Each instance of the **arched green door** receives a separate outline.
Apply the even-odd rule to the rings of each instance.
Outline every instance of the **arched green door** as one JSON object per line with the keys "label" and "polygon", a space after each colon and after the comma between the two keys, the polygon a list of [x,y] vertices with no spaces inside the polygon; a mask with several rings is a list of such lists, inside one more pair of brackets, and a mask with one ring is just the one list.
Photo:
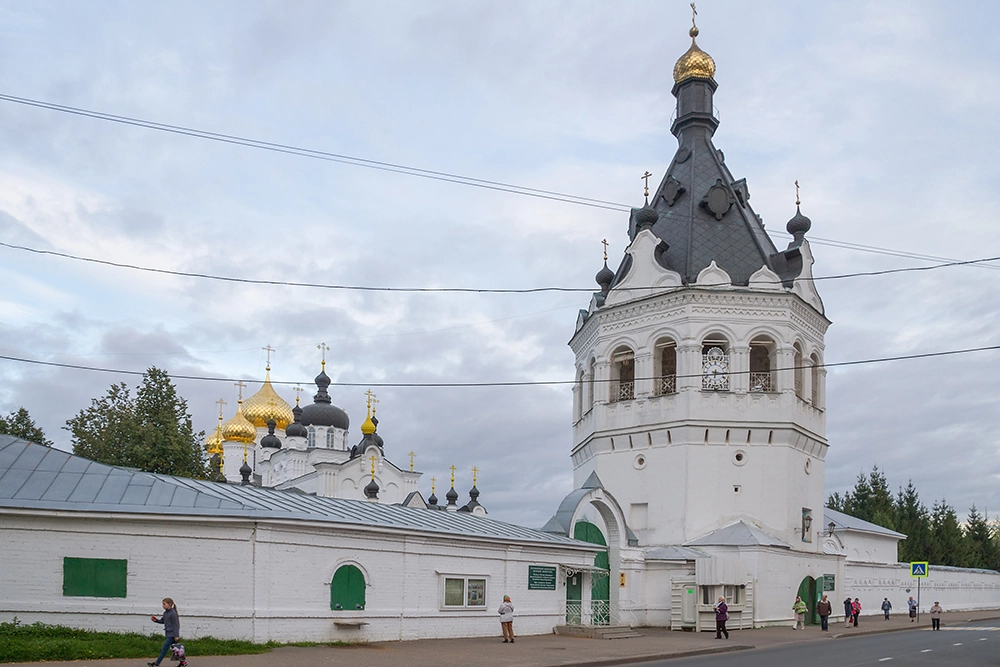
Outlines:
{"label": "arched green door", "polygon": [[808,576],[801,581],[797,594],[802,600],[806,602],[808,609],[805,620],[806,624],[819,624],[820,620],[817,611],[817,603],[822,590],[822,585],[817,585],[821,581]]}
{"label": "arched green door", "polygon": [[[604,576],[592,576],[591,600],[597,603],[592,606],[594,625],[609,625],[609,607],[610,593],[609,558],[607,550],[595,555],[594,566],[606,571]],[[574,530],[574,539],[600,545],[608,546],[599,526],[584,520],[576,523]]]}
{"label": "arched green door", "polygon": [[335,573],[331,585],[331,610],[363,610],[365,606],[365,583],[363,573],[355,565],[342,565]]}

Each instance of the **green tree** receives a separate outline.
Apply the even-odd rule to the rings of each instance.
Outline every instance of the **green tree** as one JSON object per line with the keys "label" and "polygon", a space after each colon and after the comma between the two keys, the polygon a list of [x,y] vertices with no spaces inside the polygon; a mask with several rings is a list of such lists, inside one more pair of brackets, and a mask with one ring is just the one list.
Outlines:
{"label": "green tree", "polygon": [[186,401],[180,397],[166,372],[154,367],[147,370],[133,400],[127,386],[123,383],[112,385],[104,397],[92,400],[92,404],[67,422],[67,429],[72,433],[73,453],[106,464],[138,468],[143,471],[205,479],[207,472],[201,444],[203,433],[194,433]]}
{"label": "green tree", "polygon": [[955,510],[943,499],[934,503],[931,516],[932,545],[930,561],[935,564],[961,567],[966,561],[966,542]]}
{"label": "green tree", "polygon": [[835,511],[844,512],[844,499],[839,492],[834,492],[827,498],[826,507]]}
{"label": "green tree", "polygon": [[52,446],[52,442],[46,439],[42,430],[35,424],[28,411],[24,407],[20,407],[17,411],[13,411],[6,417],[0,416],[0,434],[11,435],[32,442],[48,446]]}
{"label": "green tree", "polygon": [[931,537],[930,514],[920,499],[911,479],[905,489],[901,488],[898,493],[895,504],[896,530],[908,536],[898,544],[898,561],[903,562],[922,561],[930,558],[932,548]]}
{"label": "green tree", "polygon": [[963,529],[966,544],[964,567],[992,569],[997,568],[1000,557],[997,552],[988,518],[979,512],[974,504],[970,509],[967,521]]}

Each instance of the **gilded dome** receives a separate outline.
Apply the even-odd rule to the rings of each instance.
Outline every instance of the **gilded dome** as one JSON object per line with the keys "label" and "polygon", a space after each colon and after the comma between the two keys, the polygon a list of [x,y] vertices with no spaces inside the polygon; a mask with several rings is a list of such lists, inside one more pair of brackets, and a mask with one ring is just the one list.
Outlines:
{"label": "gilded dome", "polygon": [[269,419],[274,418],[277,429],[284,429],[295,420],[290,405],[277,394],[271,383],[268,369],[263,386],[258,392],[246,400],[243,406],[243,414],[255,427],[260,428],[266,427]]}
{"label": "gilded dome", "polygon": [[716,68],[714,61],[710,55],[700,49],[696,43],[695,39],[698,34],[698,29],[694,27],[688,32],[692,38],[692,44],[688,51],[679,58],[674,67],[673,76],[675,83],[679,83],[690,78],[698,78],[713,79]]}
{"label": "gilded dome", "polygon": [[254,442],[257,434],[254,426],[243,414],[243,404],[240,400],[236,415],[223,426],[222,435],[224,441],[245,443],[250,444]]}
{"label": "gilded dome", "polygon": [[204,448],[209,454],[213,454],[221,450],[221,444],[223,440],[221,430],[218,428],[204,439]]}

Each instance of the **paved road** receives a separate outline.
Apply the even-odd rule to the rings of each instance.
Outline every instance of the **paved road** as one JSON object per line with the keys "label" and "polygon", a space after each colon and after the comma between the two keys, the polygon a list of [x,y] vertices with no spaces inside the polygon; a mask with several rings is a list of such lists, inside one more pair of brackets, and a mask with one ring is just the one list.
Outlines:
{"label": "paved road", "polygon": [[879,634],[842,639],[833,643],[789,645],[721,655],[674,659],[640,663],[629,663],[629,667],[767,667],[817,664],[841,667],[857,667],[870,666],[889,667],[893,665],[947,667],[983,667],[1000,666],[1000,625],[994,620],[943,628],[939,631],[920,630]]}

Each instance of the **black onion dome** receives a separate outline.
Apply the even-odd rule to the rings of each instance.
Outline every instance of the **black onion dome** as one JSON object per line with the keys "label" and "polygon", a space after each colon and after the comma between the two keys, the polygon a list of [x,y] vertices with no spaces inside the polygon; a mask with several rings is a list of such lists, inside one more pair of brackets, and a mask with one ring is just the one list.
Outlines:
{"label": "black onion dome", "polygon": [[245,460],[239,470],[240,474],[242,478],[241,485],[250,485],[250,477],[252,474],[252,469]]}
{"label": "black onion dome", "polygon": [[427,501],[429,505],[434,506],[436,506],[438,502],[438,499],[436,495],[432,492],[430,496]]}
{"label": "black onion dome", "polygon": [[614,272],[610,270],[605,259],[604,267],[596,274],[595,279],[598,284],[602,287],[602,292],[606,292],[610,286],[615,276]]}
{"label": "black onion dome", "polygon": [[304,438],[308,437],[308,431],[305,426],[302,425],[301,418],[303,410],[297,404],[292,410],[294,417],[294,422],[288,425],[288,426],[285,430],[286,437],[300,437]]}
{"label": "black onion dome", "polygon": [[470,497],[472,501],[477,501],[480,494],[480,492],[476,486],[474,485],[469,492]]}
{"label": "black onion dome", "polygon": [[[375,443],[380,449],[384,449],[384,441],[382,437],[378,435],[377,430],[372,434],[372,438]],[[376,429],[379,422],[376,416],[372,414],[371,420]]]}
{"label": "black onion dome", "polygon": [[659,220],[659,215],[656,210],[649,206],[648,202],[641,208],[636,211],[635,215],[636,225],[636,229],[639,230],[652,227]]}
{"label": "black onion dome", "polygon": [[261,447],[268,448],[273,448],[277,449],[281,448],[281,441],[274,433],[276,425],[275,419],[271,418],[268,422],[268,434],[261,439],[260,443]]}
{"label": "black onion dome", "polygon": [[449,505],[455,505],[458,498],[459,497],[457,491],[452,487],[446,494],[446,498]]}
{"label": "black onion dome", "polygon": [[811,220],[802,214],[798,205],[797,207],[797,211],[795,216],[789,220],[785,227],[788,232],[794,236],[799,235],[803,235],[809,231],[811,227]]}
{"label": "black onion dome", "polygon": [[327,391],[331,381],[323,370],[315,379],[318,390],[314,397],[314,403],[305,407],[302,411],[301,422],[304,426],[319,426],[334,427],[348,431],[349,425],[349,418],[344,410],[336,406],[332,405],[332,401]]}
{"label": "black onion dome", "polygon": [[365,488],[364,491],[366,498],[373,499],[377,499],[378,495],[379,487],[376,481],[373,478]]}

